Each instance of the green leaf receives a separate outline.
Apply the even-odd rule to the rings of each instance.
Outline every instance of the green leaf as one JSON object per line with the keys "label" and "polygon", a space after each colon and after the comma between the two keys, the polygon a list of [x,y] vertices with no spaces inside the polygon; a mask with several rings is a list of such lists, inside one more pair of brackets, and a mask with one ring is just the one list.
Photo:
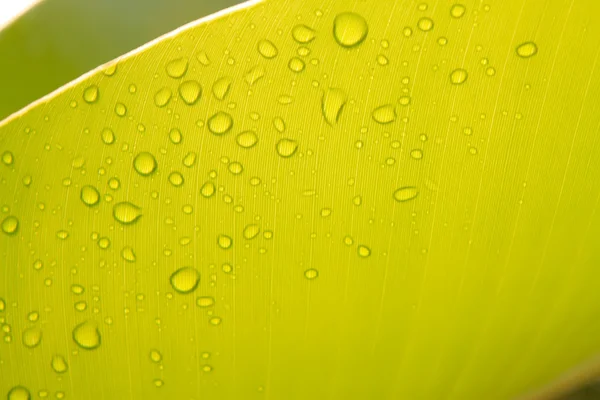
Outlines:
{"label": "green leaf", "polygon": [[438,0],[417,4],[406,1],[270,1],[246,5],[185,26],[79,79],[0,123],[0,225],[0,316],[3,324],[1,393],[63,392],[69,398],[235,398],[466,399],[529,396],[576,366],[594,359],[600,348],[600,244],[600,70],[600,5],[590,0],[464,2],[463,7]]}

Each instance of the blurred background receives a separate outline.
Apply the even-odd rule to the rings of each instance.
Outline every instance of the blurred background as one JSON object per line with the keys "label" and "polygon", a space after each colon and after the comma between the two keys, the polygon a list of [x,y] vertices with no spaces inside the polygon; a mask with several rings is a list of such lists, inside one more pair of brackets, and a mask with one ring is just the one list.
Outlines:
{"label": "blurred background", "polygon": [[[0,0],[0,109],[0,120],[94,68],[136,48],[184,24],[242,2],[236,0],[20,0]],[[589,400],[600,399],[600,380],[590,380],[565,396],[552,398],[558,400]]]}

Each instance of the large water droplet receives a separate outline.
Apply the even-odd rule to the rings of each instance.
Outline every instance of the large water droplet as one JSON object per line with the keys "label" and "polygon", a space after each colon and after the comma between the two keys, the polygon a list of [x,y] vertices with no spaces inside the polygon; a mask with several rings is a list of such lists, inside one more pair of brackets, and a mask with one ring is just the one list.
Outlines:
{"label": "large water droplet", "polygon": [[90,185],[87,185],[81,188],[80,197],[83,203],[89,207],[95,206],[99,203],[100,199],[100,194],[96,188]]}
{"label": "large water droplet", "polygon": [[372,114],[372,118],[379,124],[388,124],[395,121],[396,117],[396,111],[394,105],[389,104],[378,107],[374,110]]}
{"label": "large water droplet", "polygon": [[197,287],[199,283],[200,279],[200,273],[193,268],[189,267],[183,267],[174,272],[170,277],[170,282],[174,290],[182,294],[187,294],[193,292]]}
{"label": "large water droplet", "polygon": [[368,26],[366,20],[361,16],[355,13],[349,12],[345,12],[337,15],[334,21],[333,34],[335,39],[339,45],[348,48],[356,46],[364,41],[368,33]]}
{"label": "large water droplet", "polygon": [[88,103],[94,103],[98,100],[99,96],[99,90],[98,86],[94,85],[91,85],[84,90],[83,95],[83,99]]}
{"label": "large water droplet", "polygon": [[25,346],[29,348],[33,348],[37,347],[40,343],[42,338],[42,330],[36,327],[32,327],[25,330],[22,335],[22,341]]}
{"label": "large water droplet", "polygon": [[277,152],[281,157],[288,158],[292,156],[296,153],[299,144],[295,141],[290,139],[282,139],[277,142],[276,147]]}
{"label": "large water droplet", "polygon": [[116,204],[113,208],[113,216],[116,220],[122,224],[127,225],[135,223],[141,216],[141,209],[135,205],[129,202],[121,202]]}
{"label": "large water droplet", "polygon": [[147,176],[151,175],[155,171],[157,167],[157,163],[155,157],[151,153],[147,152],[140,152],[135,158],[133,164],[134,168],[139,174],[143,176]]}
{"label": "large water droplet", "polygon": [[100,332],[96,323],[90,321],[86,321],[74,327],[72,334],[73,339],[76,344],[81,348],[87,350],[91,350],[95,349],[99,347],[101,343],[101,337]]}
{"label": "large water droplet", "polygon": [[315,36],[315,31],[311,28],[304,24],[300,24],[295,26],[292,30],[292,36],[297,43],[304,44],[309,43],[314,40]]}
{"label": "large water droplet", "polygon": [[212,91],[215,98],[219,100],[224,100],[229,92],[231,86],[232,80],[228,77],[224,77],[219,79],[213,84]]}
{"label": "large water droplet", "polygon": [[233,125],[233,118],[228,113],[224,112],[218,112],[208,119],[208,127],[211,132],[216,135],[222,135],[230,131]]}
{"label": "large water droplet", "polygon": [[7,400],[31,400],[31,395],[28,389],[23,386],[15,386],[9,391],[7,396]]}
{"label": "large water droplet", "polygon": [[467,79],[468,78],[468,74],[466,70],[464,69],[458,68],[453,71],[450,75],[450,77],[451,83],[456,85],[464,83]]}
{"label": "large water droplet", "polygon": [[179,95],[187,105],[193,105],[200,99],[202,92],[202,87],[197,81],[193,80],[189,80],[181,83],[179,87]]}
{"label": "large water droplet", "polygon": [[346,92],[341,89],[337,88],[331,88],[324,92],[322,99],[322,113],[327,123],[332,126],[336,124],[340,117],[344,107],[347,101],[347,96]]}
{"label": "large water droplet", "polygon": [[414,199],[418,196],[419,193],[417,188],[412,186],[405,186],[407,187],[402,187],[396,190],[393,195],[394,199],[399,202],[405,202]]}
{"label": "large water droplet", "polygon": [[68,369],[68,365],[66,360],[63,356],[59,355],[54,355],[52,358],[51,362],[51,366],[53,370],[57,373],[61,374],[66,372]]}
{"label": "large water droplet", "polygon": [[532,42],[533,41],[529,41],[521,44],[516,48],[517,55],[523,58],[528,58],[533,56],[538,53],[538,49],[536,43]]}
{"label": "large water droplet", "polygon": [[257,48],[260,54],[267,59],[271,59],[277,56],[278,54],[278,50],[274,43],[270,41],[265,39],[266,40],[262,40],[258,43]]}
{"label": "large water droplet", "polygon": [[1,226],[3,233],[7,234],[8,235],[13,235],[17,233],[18,232],[19,224],[19,220],[14,216],[7,216],[2,222]]}
{"label": "large water droplet", "polygon": [[181,77],[187,72],[188,66],[188,60],[185,58],[180,58],[170,61],[166,66],[166,71],[169,76],[176,79]]}

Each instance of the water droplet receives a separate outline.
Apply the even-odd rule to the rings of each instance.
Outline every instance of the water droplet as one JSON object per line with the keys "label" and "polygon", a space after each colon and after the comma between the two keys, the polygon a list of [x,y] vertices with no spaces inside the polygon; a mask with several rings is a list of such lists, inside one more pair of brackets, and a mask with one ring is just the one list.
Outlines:
{"label": "water droplet", "polygon": [[63,356],[59,355],[54,355],[52,358],[51,362],[51,366],[53,370],[57,373],[61,374],[66,372],[68,369],[68,365],[66,360]]}
{"label": "water droplet", "polygon": [[180,187],[184,183],[184,179],[181,173],[174,171],[169,175],[168,179],[171,184],[176,187]]}
{"label": "water droplet", "polygon": [[213,297],[205,296],[201,296],[203,297],[198,297],[196,301],[197,306],[202,307],[209,307],[214,305],[215,303],[215,301]]}
{"label": "water droplet", "polygon": [[219,100],[224,100],[229,92],[232,83],[231,79],[227,77],[224,77],[219,79],[214,83],[212,88],[212,92],[215,98]]}
{"label": "water droplet", "polygon": [[292,36],[297,43],[304,44],[309,43],[315,39],[315,31],[311,28],[304,24],[300,24],[295,26],[292,30]]}
{"label": "water droplet", "polygon": [[205,182],[201,189],[201,193],[203,197],[208,198],[212,197],[214,194],[216,190],[215,185],[211,182]]}
{"label": "water droplet", "polygon": [[136,260],[136,256],[134,251],[133,248],[129,247],[124,247],[121,252],[121,255],[124,260],[130,262],[135,262]]}
{"label": "water droplet", "polygon": [[266,40],[262,40],[258,43],[257,48],[260,54],[267,59],[271,59],[276,57],[278,54],[278,50],[274,43],[270,41],[265,39]]}
{"label": "water droplet", "polygon": [[296,153],[298,147],[298,143],[296,141],[288,139],[282,139],[277,142],[276,147],[277,152],[281,157],[288,158],[292,156]]}
{"label": "water droplet", "polygon": [[396,111],[394,105],[389,104],[378,107],[374,110],[372,114],[372,118],[379,124],[388,124],[395,121],[396,117]]}
{"label": "water droplet", "polygon": [[101,343],[101,337],[100,332],[96,323],[90,321],[86,321],[74,327],[72,334],[72,337],[75,343],[81,348],[87,350],[91,350],[95,349],[99,347]]}
{"label": "water droplet", "polygon": [[181,83],[179,87],[179,95],[187,105],[193,105],[200,99],[202,92],[202,87],[197,81],[193,80],[189,80]]}
{"label": "water droplet", "polygon": [[223,249],[228,249],[232,247],[233,241],[231,237],[222,234],[218,236],[217,241],[218,245]]}
{"label": "water droplet", "polygon": [[412,28],[411,28],[407,26],[403,30],[403,35],[408,38],[408,37],[412,36],[413,31]]}
{"label": "water droplet", "polygon": [[170,61],[166,66],[166,72],[168,76],[175,79],[180,78],[187,72],[188,66],[188,60],[185,58],[180,58]]}
{"label": "water droplet", "polygon": [[182,294],[187,294],[193,292],[197,287],[199,283],[200,279],[200,273],[193,268],[189,267],[184,267],[175,271],[170,277],[170,282],[174,290]]}
{"label": "water droplet", "polygon": [[22,386],[15,386],[9,391],[7,396],[7,400],[31,400],[31,395],[28,389]]}
{"label": "water droplet", "polygon": [[322,113],[327,123],[332,126],[338,122],[344,107],[347,101],[347,97],[346,93],[341,89],[335,88],[331,88],[324,92],[322,99]]}
{"label": "water droplet", "polygon": [[78,284],[73,284],[71,287],[71,292],[76,295],[80,295],[84,293],[85,292],[85,288],[82,286]]}
{"label": "water droplet", "polygon": [[100,194],[96,188],[90,185],[87,185],[81,188],[80,197],[83,203],[89,207],[91,207],[98,204],[100,200]]}
{"label": "water droplet", "polygon": [[134,224],[141,216],[141,209],[135,205],[129,202],[121,202],[116,204],[113,208],[113,215],[114,219],[124,225]]}
{"label": "water droplet", "polygon": [[167,105],[172,97],[172,93],[171,89],[167,87],[163,87],[157,91],[154,97],[154,102],[157,107],[161,108]]}
{"label": "water droplet", "polygon": [[155,363],[158,363],[162,361],[162,354],[157,350],[153,349],[152,351],[151,349],[149,356],[151,361]]}
{"label": "water droplet", "polygon": [[108,145],[109,145],[113,144],[115,140],[115,136],[114,132],[110,129],[109,128],[105,128],[101,133],[101,138],[104,143]]}
{"label": "water droplet", "polygon": [[282,118],[278,117],[275,117],[273,121],[273,125],[275,128],[279,133],[283,133],[285,131],[286,127],[285,122]]}
{"label": "water droplet", "polygon": [[254,147],[258,141],[258,137],[254,131],[245,131],[237,135],[236,140],[237,144],[241,147],[245,149],[248,149]]}
{"label": "water droplet", "polygon": [[85,102],[90,103],[94,103],[98,100],[99,96],[99,90],[98,86],[94,85],[91,85],[84,90],[83,94],[83,98]]}
{"label": "water droplet", "polygon": [[0,312],[4,311],[6,306],[6,304],[4,300],[5,299],[0,298]]}
{"label": "water droplet", "polygon": [[98,245],[101,249],[105,250],[109,248],[111,244],[111,243],[110,239],[106,237],[103,237],[98,240]]}
{"label": "water droplet", "polygon": [[364,245],[359,245],[357,249],[357,252],[359,256],[365,258],[370,256],[371,254],[371,249],[368,247]]}
{"label": "water droplet", "polygon": [[450,13],[453,18],[460,18],[464,15],[466,11],[466,7],[464,5],[460,4],[455,4],[451,6]]}
{"label": "water droplet", "polygon": [[117,62],[113,62],[105,68],[103,72],[105,76],[112,76],[116,73],[118,65],[118,63]]}
{"label": "water droplet", "polygon": [[425,32],[429,31],[434,28],[434,23],[432,19],[426,17],[422,17],[424,18],[419,19],[417,25],[419,29]]}
{"label": "water droplet", "polygon": [[40,343],[42,338],[42,330],[36,327],[32,327],[25,330],[22,335],[22,341],[25,346],[29,348],[33,348],[37,347]]}
{"label": "water droplet", "polygon": [[215,317],[217,316],[210,318],[209,322],[211,323],[209,324],[216,326],[221,324],[222,320],[220,317]]}
{"label": "water droplet", "polygon": [[203,51],[199,53],[197,57],[198,61],[204,66],[208,66],[211,63],[209,58],[206,52]]}
{"label": "water droplet", "polygon": [[2,155],[2,161],[5,165],[9,166],[13,164],[14,160],[14,158],[13,154],[9,151],[5,151]]}
{"label": "water droplet", "polygon": [[408,96],[401,96],[398,101],[400,105],[405,106],[409,105],[411,101],[411,98]]}
{"label": "water droplet", "polygon": [[245,79],[248,84],[248,85],[252,86],[253,85],[257,82],[263,77],[264,77],[265,71],[263,67],[261,66],[256,66],[248,71],[246,74]]}
{"label": "water droplet", "polygon": [[439,37],[438,39],[438,43],[440,46],[444,46],[448,43],[448,39],[445,37]]}
{"label": "water droplet", "polygon": [[423,154],[422,150],[418,149],[413,149],[410,154],[413,159],[417,159],[418,160],[423,158]]}
{"label": "water droplet", "polygon": [[14,216],[7,216],[3,221],[1,225],[2,229],[3,232],[8,235],[13,235],[17,233],[19,228],[19,220]]}
{"label": "water droplet", "polygon": [[300,59],[296,57],[295,57],[291,59],[290,60],[288,64],[289,69],[294,72],[299,73],[303,71],[305,67],[305,63]]}
{"label": "water droplet", "polygon": [[245,227],[243,233],[245,239],[249,240],[253,239],[259,234],[260,230],[259,226],[254,224],[250,224]]}
{"label": "water droplet", "polygon": [[366,20],[361,16],[355,13],[349,12],[337,14],[334,21],[333,34],[335,39],[340,46],[348,48],[354,47],[362,43],[365,39],[368,33],[368,26]]}
{"label": "water droplet", "polygon": [[536,43],[532,42],[533,41],[529,41],[521,44],[516,48],[517,55],[523,58],[528,58],[533,56],[538,53],[538,49]]}
{"label": "water droplet", "polygon": [[155,172],[157,167],[157,163],[155,157],[151,153],[147,152],[140,152],[135,158],[133,164],[134,168],[136,172],[143,176],[148,176]]}
{"label": "water droplet", "polygon": [[115,106],[115,113],[120,117],[124,117],[127,113],[127,109],[124,103],[117,103]]}
{"label": "water droplet", "polygon": [[170,141],[174,144],[178,144],[181,143],[182,139],[182,135],[180,130],[176,128],[173,128],[169,133],[169,137]]}
{"label": "water droplet", "polygon": [[65,240],[69,237],[69,232],[64,230],[59,230],[56,235],[58,239]]}
{"label": "water droplet", "polygon": [[193,152],[189,152],[183,159],[182,161],[184,166],[188,168],[190,168],[195,164],[197,155]]}
{"label": "water droplet", "polygon": [[495,68],[491,67],[488,67],[486,70],[486,75],[490,76],[494,76],[496,72]]}
{"label": "water droplet", "polygon": [[412,186],[405,186],[407,187],[402,187],[396,190],[393,195],[394,199],[399,202],[404,202],[415,199],[418,195],[419,193],[417,188]]}
{"label": "water droplet", "polygon": [[466,70],[464,69],[458,68],[453,71],[450,75],[450,77],[451,83],[456,85],[464,83],[467,79],[468,78],[468,74]]}
{"label": "water droplet", "polygon": [[388,65],[389,61],[387,57],[385,55],[381,54],[380,53],[377,57],[377,63],[382,66],[384,66]]}
{"label": "water droplet", "polygon": [[222,135],[230,131],[233,126],[233,118],[228,113],[220,111],[222,112],[218,112],[208,119],[208,127],[211,132],[216,135]]}
{"label": "water droplet", "polygon": [[310,280],[316,279],[318,276],[319,275],[318,270],[314,269],[309,269],[304,272],[305,279],[306,278]]}

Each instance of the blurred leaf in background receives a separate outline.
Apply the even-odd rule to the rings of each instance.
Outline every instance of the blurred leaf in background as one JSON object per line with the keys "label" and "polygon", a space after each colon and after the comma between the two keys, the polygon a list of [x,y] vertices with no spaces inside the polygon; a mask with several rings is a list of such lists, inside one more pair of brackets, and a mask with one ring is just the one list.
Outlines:
{"label": "blurred leaf in background", "polygon": [[90,70],[184,24],[241,2],[237,0],[104,0],[99,1],[63,0],[45,0],[0,32],[0,84],[3,94],[0,98],[0,120]]}

